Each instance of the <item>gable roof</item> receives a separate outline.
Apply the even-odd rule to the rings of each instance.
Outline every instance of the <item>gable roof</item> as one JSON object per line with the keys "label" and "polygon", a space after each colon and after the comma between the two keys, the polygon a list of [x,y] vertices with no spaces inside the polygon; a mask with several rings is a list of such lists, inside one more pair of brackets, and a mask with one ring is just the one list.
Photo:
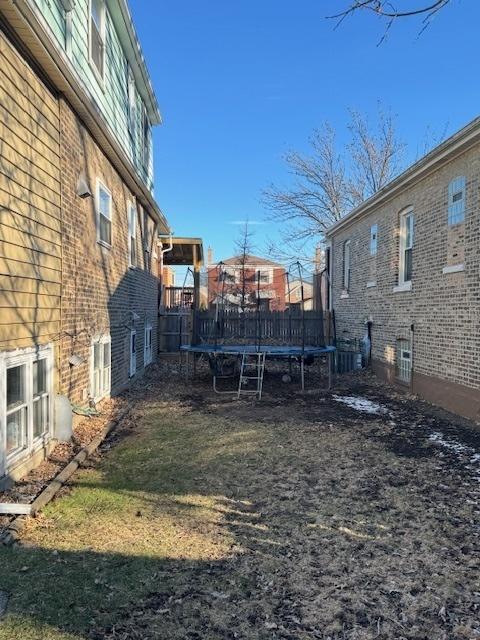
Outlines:
{"label": "gable roof", "polygon": [[333,235],[338,231],[356,220],[372,212],[375,208],[391,200],[403,190],[415,184],[457,157],[471,147],[480,142],[480,117],[477,117],[465,126],[408,168],[384,187],[326,230],[325,235],[328,237]]}
{"label": "gable roof", "polygon": [[222,261],[224,265],[240,265],[244,263],[247,266],[269,266],[284,269],[283,265],[264,258],[253,255],[247,254],[245,257],[245,261],[243,261],[243,256],[234,256]]}

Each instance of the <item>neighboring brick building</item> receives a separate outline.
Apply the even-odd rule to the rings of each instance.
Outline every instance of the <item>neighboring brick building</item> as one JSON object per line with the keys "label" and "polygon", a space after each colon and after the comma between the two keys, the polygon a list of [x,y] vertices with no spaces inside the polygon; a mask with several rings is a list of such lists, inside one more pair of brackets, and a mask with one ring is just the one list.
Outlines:
{"label": "neighboring brick building", "polygon": [[336,311],[337,337],[361,338],[367,332],[367,322],[371,323],[373,367],[378,373],[390,380],[395,380],[432,402],[465,416],[480,419],[480,119],[476,119],[408,169],[383,189],[329,229],[327,233],[330,277],[331,281],[330,304]]}
{"label": "neighboring brick building", "polygon": [[208,296],[209,306],[214,305],[219,297],[223,296],[224,302],[227,306],[255,308],[259,297],[260,306],[264,309],[281,311],[285,309],[285,270],[282,265],[257,256],[249,255],[242,257],[233,257],[214,265],[209,265],[207,272],[208,278]]}

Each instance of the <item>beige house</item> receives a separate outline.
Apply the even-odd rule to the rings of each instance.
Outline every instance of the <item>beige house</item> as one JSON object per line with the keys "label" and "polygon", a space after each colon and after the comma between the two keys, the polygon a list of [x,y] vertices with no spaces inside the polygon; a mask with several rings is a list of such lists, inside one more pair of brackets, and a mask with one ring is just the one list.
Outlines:
{"label": "beige house", "polygon": [[[73,408],[99,402],[123,389],[156,358],[158,327],[158,233],[169,234],[168,225],[152,194],[153,180],[151,140],[151,126],[161,120],[125,0],[66,1],[20,0],[0,4],[0,486],[20,476],[42,459],[55,441],[57,397],[65,396]],[[117,70],[123,69],[126,75],[120,79]]]}
{"label": "beige house", "polygon": [[329,303],[336,313],[337,337],[363,338],[370,322],[373,367],[381,376],[405,386],[430,401],[465,416],[479,420],[480,413],[480,117],[469,124],[408,169],[380,191],[328,230],[327,264],[331,283]]}

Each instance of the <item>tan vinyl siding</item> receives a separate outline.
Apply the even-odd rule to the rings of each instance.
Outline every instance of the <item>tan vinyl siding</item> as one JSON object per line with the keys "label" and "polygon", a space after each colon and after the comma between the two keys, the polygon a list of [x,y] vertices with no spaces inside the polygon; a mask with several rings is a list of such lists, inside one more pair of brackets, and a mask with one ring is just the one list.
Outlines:
{"label": "tan vinyl siding", "polygon": [[60,331],[61,258],[59,112],[58,102],[6,39],[0,33],[0,350],[12,349],[47,343],[57,338]]}

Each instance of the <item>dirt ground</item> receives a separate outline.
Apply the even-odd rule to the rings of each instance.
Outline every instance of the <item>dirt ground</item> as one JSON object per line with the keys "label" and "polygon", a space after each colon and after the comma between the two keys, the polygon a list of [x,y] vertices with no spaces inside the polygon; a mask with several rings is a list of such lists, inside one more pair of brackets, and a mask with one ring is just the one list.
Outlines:
{"label": "dirt ground", "polygon": [[315,389],[312,379],[305,395],[298,392],[296,379],[289,386],[281,382],[281,372],[267,376],[263,401],[213,395],[207,373],[186,385],[174,364],[154,368],[137,390],[139,405],[132,419],[108,440],[100,453],[38,520],[30,522],[21,548],[0,551],[0,589],[9,595],[7,614],[0,623],[0,640],[88,639],[93,640],[205,639],[442,640],[480,639],[480,428],[387,387],[367,373],[343,377],[331,392]]}

